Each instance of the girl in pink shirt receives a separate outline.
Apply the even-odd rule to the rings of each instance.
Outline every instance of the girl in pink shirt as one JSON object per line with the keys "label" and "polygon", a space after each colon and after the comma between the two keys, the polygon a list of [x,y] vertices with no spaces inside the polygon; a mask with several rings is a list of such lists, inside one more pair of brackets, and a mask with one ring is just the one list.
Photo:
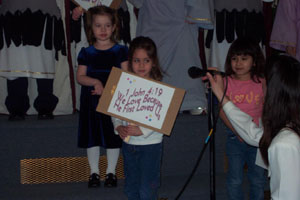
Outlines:
{"label": "girl in pink shirt", "polygon": [[[265,61],[264,56],[259,45],[249,38],[239,38],[234,41],[229,49],[226,60],[225,67],[226,79],[224,79],[225,85],[227,84],[226,96],[238,107],[252,117],[254,122],[258,125],[262,114],[263,101],[264,95],[265,81],[263,77]],[[238,135],[222,110],[221,109],[220,116],[226,126],[226,132],[228,132],[228,137],[226,147],[226,153],[229,165],[227,175],[227,184],[228,200],[240,200],[244,199],[244,193],[242,187],[244,171],[244,166],[246,163],[248,168],[247,172],[250,185],[250,200],[264,200],[264,187],[266,179],[265,170],[255,164],[257,148],[246,144]]]}

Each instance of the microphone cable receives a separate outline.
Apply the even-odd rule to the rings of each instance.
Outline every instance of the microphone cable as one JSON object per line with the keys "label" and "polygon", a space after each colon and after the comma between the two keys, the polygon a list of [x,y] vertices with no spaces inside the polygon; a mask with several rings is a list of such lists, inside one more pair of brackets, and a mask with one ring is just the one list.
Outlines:
{"label": "microphone cable", "polygon": [[[203,156],[206,148],[209,142],[214,129],[215,129],[218,119],[219,119],[220,107],[218,109],[217,116],[213,122],[213,128],[211,128],[207,137],[205,140],[204,145],[199,155],[195,165],[192,171],[184,185],[176,197],[175,200],[178,200],[185,190],[188,185],[192,179],[196,171]],[[228,79],[226,75],[225,78],[226,82],[224,92],[220,102],[219,101],[219,105],[222,105],[222,103],[226,94],[228,83]],[[211,103],[213,103],[212,101]],[[214,112],[213,110],[212,112]],[[212,93],[213,95],[213,92]]]}

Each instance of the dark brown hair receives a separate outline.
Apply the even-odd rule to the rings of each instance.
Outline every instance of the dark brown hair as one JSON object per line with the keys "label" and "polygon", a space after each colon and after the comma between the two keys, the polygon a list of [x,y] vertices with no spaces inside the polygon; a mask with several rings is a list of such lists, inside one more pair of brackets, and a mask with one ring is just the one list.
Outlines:
{"label": "dark brown hair", "polygon": [[265,59],[259,44],[250,38],[245,37],[241,37],[237,39],[231,44],[231,45],[228,51],[225,64],[225,71],[226,75],[231,75],[235,73],[232,69],[231,62],[232,57],[236,56],[236,55],[240,56],[241,55],[248,55],[252,57],[253,59],[253,65],[251,68],[250,73],[251,79],[255,82],[260,82],[258,78],[263,78],[264,76]]}
{"label": "dark brown hair", "polygon": [[128,59],[129,63],[128,64],[128,70],[131,72],[133,72],[132,64],[133,60],[133,55],[136,49],[144,49],[147,53],[147,54],[152,61],[153,65],[149,76],[155,80],[161,80],[163,76],[162,73],[159,63],[158,57],[157,54],[157,49],[155,44],[152,39],[151,39],[148,37],[139,36],[141,37],[136,37],[135,40],[134,38],[130,44],[128,56],[129,56]]}
{"label": "dark brown hair", "polygon": [[112,25],[115,25],[115,29],[110,39],[114,42],[117,42],[119,39],[119,22],[116,11],[113,9],[106,6],[94,6],[96,7],[92,7],[87,11],[86,20],[86,24],[85,29],[88,41],[90,45],[93,45],[95,43],[96,39],[94,36],[92,28],[93,24],[94,17],[97,15],[102,15],[107,16],[111,19]]}
{"label": "dark brown hair", "polygon": [[264,132],[259,144],[260,150],[265,163],[268,165],[269,164],[268,155],[268,149],[272,141],[283,128],[287,127],[291,129],[300,136],[300,109],[299,105],[300,99],[300,63],[295,59],[289,56],[285,55],[278,55],[280,56],[271,57],[268,61],[266,67],[266,75],[267,91],[264,104],[263,111],[262,119],[264,130]]}

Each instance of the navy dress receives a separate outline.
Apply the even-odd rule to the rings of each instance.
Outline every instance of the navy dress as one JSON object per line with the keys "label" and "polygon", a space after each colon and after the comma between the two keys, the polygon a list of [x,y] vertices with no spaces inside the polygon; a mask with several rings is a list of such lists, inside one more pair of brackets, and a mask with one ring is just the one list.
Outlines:
{"label": "navy dress", "polygon": [[[91,95],[91,91],[95,88],[92,86],[81,86],[80,107],[79,123],[78,138],[78,147],[85,148],[89,148],[95,146],[100,146],[106,148],[121,148],[122,141],[119,136],[114,134],[114,128],[110,116],[97,112],[96,109],[100,96],[98,95]],[[90,46],[86,48],[82,48],[78,56],[78,64],[87,66],[87,76],[98,79],[102,82],[103,86],[105,86],[107,80],[110,72],[113,66],[120,68],[121,63],[128,60],[128,49],[126,46],[115,44],[113,47],[107,50],[97,50],[94,46]]]}

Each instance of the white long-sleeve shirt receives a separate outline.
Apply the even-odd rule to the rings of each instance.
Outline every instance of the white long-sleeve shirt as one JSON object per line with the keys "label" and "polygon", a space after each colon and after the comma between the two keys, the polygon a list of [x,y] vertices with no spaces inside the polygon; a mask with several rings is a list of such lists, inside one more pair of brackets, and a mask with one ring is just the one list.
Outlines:
{"label": "white long-sleeve shirt", "polygon": [[[125,141],[126,143],[134,145],[142,145],[157,144],[162,142],[163,138],[163,134],[141,126],[139,126],[140,130],[142,131],[142,135],[138,136],[130,136],[130,138],[128,142]],[[114,117],[112,117],[112,121],[115,129],[115,134],[119,134],[116,129],[119,125],[128,126],[129,123],[127,122]]]}
{"label": "white long-sleeve shirt", "polygon": [[[273,140],[268,150],[269,164],[270,187],[271,191],[271,200],[300,200],[300,137],[293,131],[289,129],[282,129],[278,134]],[[243,112],[238,109],[233,103],[229,101],[223,106],[223,110],[233,126],[240,136],[249,144],[254,146],[258,146],[259,141],[263,134],[263,127],[257,127],[250,116]]]}

